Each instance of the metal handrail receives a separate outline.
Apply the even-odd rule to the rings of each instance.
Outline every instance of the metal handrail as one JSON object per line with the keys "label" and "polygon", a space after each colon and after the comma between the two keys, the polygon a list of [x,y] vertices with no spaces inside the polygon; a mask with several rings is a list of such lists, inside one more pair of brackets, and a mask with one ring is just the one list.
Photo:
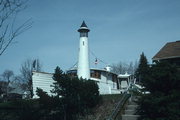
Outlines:
{"label": "metal handrail", "polygon": [[125,93],[124,93],[121,99],[118,103],[118,105],[117,105],[112,113],[106,120],[115,120],[121,110],[123,109],[124,105],[130,97],[132,95]]}

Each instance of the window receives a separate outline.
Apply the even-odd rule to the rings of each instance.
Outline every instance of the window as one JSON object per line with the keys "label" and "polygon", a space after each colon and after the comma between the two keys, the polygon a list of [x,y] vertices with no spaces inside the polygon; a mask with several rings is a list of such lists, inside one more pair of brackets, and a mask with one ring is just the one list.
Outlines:
{"label": "window", "polygon": [[88,33],[86,32],[81,32],[80,35],[80,37],[88,37]]}
{"label": "window", "polygon": [[101,79],[101,72],[96,70],[91,70],[91,77],[99,79]]}
{"label": "window", "polygon": [[75,70],[70,70],[72,71],[68,71],[67,74],[71,77],[77,77],[77,71]]}

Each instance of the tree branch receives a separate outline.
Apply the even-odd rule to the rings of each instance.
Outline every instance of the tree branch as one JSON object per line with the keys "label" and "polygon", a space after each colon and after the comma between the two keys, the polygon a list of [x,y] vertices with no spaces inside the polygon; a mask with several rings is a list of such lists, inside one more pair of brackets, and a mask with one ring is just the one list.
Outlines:
{"label": "tree branch", "polygon": [[[0,57],[9,46],[15,38],[16,37],[25,31],[31,28],[33,23],[31,19],[28,20],[23,23],[23,24],[16,28],[14,26],[16,22],[15,22],[17,14],[18,13],[24,9],[26,8],[26,4],[27,0],[0,0]],[[12,27],[9,27],[10,26]]]}

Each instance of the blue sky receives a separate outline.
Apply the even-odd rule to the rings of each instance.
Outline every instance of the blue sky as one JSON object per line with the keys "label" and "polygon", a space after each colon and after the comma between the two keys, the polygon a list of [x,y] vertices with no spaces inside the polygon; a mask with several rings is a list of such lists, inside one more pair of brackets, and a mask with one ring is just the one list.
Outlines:
{"label": "blue sky", "polygon": [[[18,75],[21,64],[27,59],[39,58],[43,65],[43,71],[48,72],[54,72],[55,67],[60,66],[64,71],[73,66],[77,61],[78,56],[79,34],[77,31],[84,19],[90,30],[89,37],[89,43],[91,51],[96,54],[97,57],[109,64],[114,64],[120,62],[129,62],[138,60],[141,53],[144,52],[150,63],[152,57],[168,42],[180,40],[180,0],[29,0],[27,9],[20,13],[17,18],[17,24],[21,24],[31,17],[33,22],[32,28],[22,34],[15,39],[18,43],[11,45],[0,58],[0,74],[6,69],[12,70]],[[91,54],[91,65],[93,68],[93,63],[95,59]],[[101,68],[103,65],[99,65]]]}

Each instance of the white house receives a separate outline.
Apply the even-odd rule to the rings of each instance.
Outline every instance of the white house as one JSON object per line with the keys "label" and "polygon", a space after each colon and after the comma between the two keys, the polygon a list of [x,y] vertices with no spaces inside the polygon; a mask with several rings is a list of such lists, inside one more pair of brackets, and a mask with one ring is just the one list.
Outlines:
{"label": "white house", "polygon": [[[80,32],[79,49],[79,55],[77,68],[72,69],[67,71],[67,75],[68,74],[72,76],[76,76],[79,78],[83,78],[89,80],[89,79],[97,82],[99,89],[100,94],[120,94],[121,90],[121,88],[124,88],[125,83],[124,83],[118,79],[118,75],[112,72],[111,71],[109,67],[104,68],[106,69],[102,69],[92,68],[90,70],[89,59],[88,36],[88,32],[90,31],[84,21],[78,30],[79,34]],[[39,88],[41,88],[49,94],[51,94],[50,90],[51,91],[53,83],[53,78],[52,80],[53,74],[51,73],[39,72],[35,72],[34,70],[32,77],[33,87],[34,98],[38,97],[37,96],[36,93],[36,89]],[[128,84],[127,82],[126,86],[126,88]]]}

